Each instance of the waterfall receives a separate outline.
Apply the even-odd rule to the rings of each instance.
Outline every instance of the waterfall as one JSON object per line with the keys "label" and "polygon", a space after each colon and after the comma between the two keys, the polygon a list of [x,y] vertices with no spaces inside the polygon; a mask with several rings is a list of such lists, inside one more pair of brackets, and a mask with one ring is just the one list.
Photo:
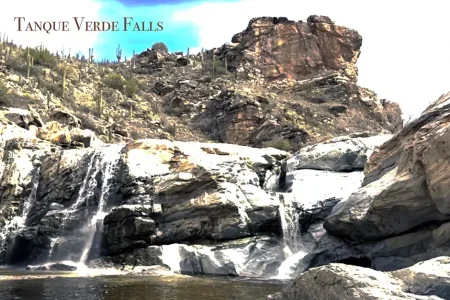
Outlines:
{"label": "waterfall", "polygon": [[3,260],[3,254],[10,254],[10,250],[14,248],[16,237],[22,229],[26,228],[25,223],[33,203],[36,199],[37,187],[38,189],[40,174],[40,167],[36,167],[35,171],[31,180],[32,188],[30,193],[23,203],[22,206],[22,211],[20,215],[14,217],[6,223],[4,227],[0,231],[0,238],[1,244],[0,255]]}
{"label": "waterfall", "polygon": [[278,274],[273,278],[280,279],[290,279],[295,271],[298,264],[305,255],[308,254],[306,249],[302,245],[302,235],[299,220],[299,215],[296,209],[295,196],[291,194],[280,193],[280,204],[279,209],[283,235],[284,249],[285,259],[279,267],[278,270]]}
{"label": "waterfall", "polygon": [[[126,145],[113,144],[98,147],[94,149],[89,160],[85,176],[79,190],[77,198],[73,205],[61,211],[63,218],[61,222],[61,229],[57,237],[51,240],[51,249],[49,253],[48,260],[52,259],[53,253],[58,244],[63,237],[64,228],[69,221],[72,214],[77,212],[81,205],[85,203],[87,199],[91,198],[94,194],[96,188],[100,187],[99,197],[97,207],[87,224],[82,229],[86,235],[83,244],[81,252],[72,252],[72,254],[79,255],[78,262],[78,268],[84,269],[91,249],[93,245],[97,228],[96,223],[103,219],[107,213],[107,201],[109,196],[111,185],[111,180],[115,173],[116,168],[120,160],[121,149]],[[98,175],[101,171],[102,176],[99,185],[98,181]]]}
{"label": "waterfall", "polygon": [[[61,222],[61,229],[59,234],[56,238],[52,238],[50,248],[48,259],[51,259],[55,249],[55,247],[58,243],[62,235],[70,214],[76,211],[81,204],[89,197],[94,193],[96,182],[96,177],[99,171],[100,171],[99,158],[101,152],[101,148],[97,149],[94,149],[90,159],[87,167],[87,171],[82,184],[78,193],[78,197],[74,204],[70,207],[60,212],[63,214],[63,218]],[[91,174],[93,169],[95,173]]]}
{"label": "waterfall", "polygon": [[79,263],[81,265],[85,265],[88,259],[90,251],[92,247],[97,229],[97,222],[103,220],[107,213],[107,200],[110,192],[111,184],[111,180],[114,176],[114,172],[120,160],[121,151],[124,145],[110,145],[102,149],[102,155],[100,165],[102,173],[101,183],[102,181],[100,198],[98,204],[97,210],[91,219],[87,229],[89,233],[88,238],[84,247]]}

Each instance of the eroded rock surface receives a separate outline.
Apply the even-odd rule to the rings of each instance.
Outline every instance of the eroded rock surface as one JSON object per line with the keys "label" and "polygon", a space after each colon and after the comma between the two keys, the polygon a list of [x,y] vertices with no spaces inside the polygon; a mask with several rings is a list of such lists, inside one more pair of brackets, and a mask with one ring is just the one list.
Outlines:
{"label": "eroded rock surface", "polygon": [[360,241],[384,238],[400,234],[431,222],[442,222],[450,219],[450,212],[448,204],[450,199],[448,164],[448,157],[447,153],[450,149],[447,142],[450,130],[447,119],[450,114],[448,103],[450,95],[448,94],[440,98],[438,102],[426,110],[418,119],[413,121],[392,138],[375,151],[368,162],[363,187],[351,196],[345,204],[339,207],[326,221],[325,228],[331,233]]}

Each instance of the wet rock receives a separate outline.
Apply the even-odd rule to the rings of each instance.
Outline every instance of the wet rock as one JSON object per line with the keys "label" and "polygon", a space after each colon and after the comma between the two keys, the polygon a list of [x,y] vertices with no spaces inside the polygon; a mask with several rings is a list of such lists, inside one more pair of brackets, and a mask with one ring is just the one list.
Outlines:
{"label": "wet rock", "polygon": [[78,268],[74,265],[71,265],[63,263],[52,263],[48,264],[39,266],[32,266],[30,265],[26,267],[26,270],[37,271],[76,271],[77,269]]}
{"label": "wet rock", "polygon": [[150,218],[150,214],[148,208],[144,208],[137,206],[124,206],[116,208],[104,218],[104,229],[103,233],[105,246],[109,254],[112,255],[139,248],[143,248],[151,244],[155,238],[156,228],[155,222]]}

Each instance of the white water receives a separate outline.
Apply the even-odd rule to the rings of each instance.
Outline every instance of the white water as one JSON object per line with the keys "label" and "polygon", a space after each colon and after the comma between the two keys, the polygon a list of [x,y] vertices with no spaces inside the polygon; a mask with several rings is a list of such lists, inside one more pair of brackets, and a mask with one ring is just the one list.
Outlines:
{"label": "white water", "polygon": [[169,267],[172,272],[179,273],[181,272],[181,268],[180,263],[182,260],[181,254],[180,253],[180,249],[181,245],[177,244],[172,244],[168,245],[164,245],[161,247],[162,251],[162,255],[160,257],[161,261],[162,259],[163,264],[165,264]]}
{"label": "white water", "polygon": [[97,227],[96,225],[98,221],[103,220],[107,213],[106,208],[106,202],[108,198],[111,186],[110,181],[114,174],[114,171],[118,164],[120,159],[120,154],[122,149],[125,145],[110,145],[103,148],[102,153],[101,164],[100,164],[102,171],[102,180],[101,193],[96,213],[94,215],[91,220],[88,228],[89,232],[88,239],[80,259],[79,264],[85,265],[89,256],[89,253],[92,246],[94,240]]}
{"label": "white water", "polygon": [[[60,235],[51,241],[51,249],[49,253],[49,260],[52,256],[54,251],[55,246],[60,240],[60,236],[63,232],[68,219],[71,213],[76,211],[79,206],[83,203],[85,199],[93,194],[96,183],[96,176],[100,170],[100,166],[97,160],[99,152],[98,149],[94,149],[94,150],[91,156],[85,177],[79,191],[77,199],[74,204],[70,207],[62,211],[64,216],[61,222],[61,226]],[[95,165],[94,173],[92,175],[91,172]],[[87,192],[86,196],[85,194],[86,190]]]}
{"label": "white water", "polygon": [[[62,222],[62,227],[64,226],[72,212],[76,212],[80,205],[82,205],[86,199],[92,196],[97,185],[97,174],[102,170],[101,187],[101,191],[97,209],[87,225],[86,229],[87,235],[81,256],[78,262],[66,261],[62,263],[76,265],[78,275],[87,275],[91,274],[91,270],[86,265],[95,236],[97,227],[96,225],[99,220],[103,220],[107,213],[106,206],[111,186],[111,180],[114,174],[115,169],[119,163],[121,150],[125,146],[113,144],[96,148],[91,157],[85,177],[79,191],[77,200],[71,207],[63,211],[64,215]],[[50,259],[55,246],[58,242],[60,237],[52,239],[50,255]]]}
{"label": "white water", "polygon": [[1,251],[4,251],[7,244],[5,241],[12,236],[16,236],[19,232],[21,230],[25,227],[26,220],[32,206],[32,205],[36,198],[36,194],[39,183],[40,173],[40,166],[35,170],[35,174],[33,177],[31,182],[33,183],[32,189],[29,195],[23,204],[21,215],[15,216],[8,222],[5,225],[0,232],[0,239],[3,243]]}
{"label": "white water", "polygon": [[280,204],[279,209],[282,227],[285,259],[278,269],[278,274],[273,278],[278,279],[290,279],[295,272],[297,265],[301,260],[305,256],[308,254],[302,245],[301,230],[299,222],[299,216],[294,203],[295,197],[291,194],[283,193],[280,197]]}

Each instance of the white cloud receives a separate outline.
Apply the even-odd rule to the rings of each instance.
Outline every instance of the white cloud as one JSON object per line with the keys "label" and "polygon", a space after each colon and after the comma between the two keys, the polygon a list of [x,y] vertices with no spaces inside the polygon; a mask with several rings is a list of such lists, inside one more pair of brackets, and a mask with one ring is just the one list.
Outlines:
{"label": "white cloud", "polygon": [[[5,34],[17,44],[24,46],[38,46],[42,43],[45,46],[52,52],[61,51],[64,47],[66,55],[71,48],[71,55],[75,54],[80,51],[86,54],[89,48],[93,47],[98,37],[98,32],[77,31],[72,17],[85,17],[85,20],[90,20],[95,21],[99,20],[99,12],[101,5],[94,0],[61,1],[57,0],[14,0],[8,2],[7,8],[3,7],[0,11],[0,31]],[[70,21],[70,32],[52,32],[49,34],[45,32],[32,32],[18,31],[18,22],[14,20],[14,17],[25,17],[25,21]]]}
{"label": "white cloud", "polygon": [[197,47],[209,48],[219,46],[226,42],[230,42],[232,35],[243,30],[251,18],[262,16],[284,16],[294,20],[305,20],[310,15],[328,15],[336,24],[355,28],[363,37],[362,53],[358,62],[360,72],[359,83],[375,91],[380,97],[392,100],[400,104],[405,116],[412,114],[416,116],[432,101],[436,100],[441,94],[450,90],[450,83],[447,79],[446,71],[450,69],[450,56],[447,51],[450,47],[450,39],[447,38],[450,27],[447,15],[449,4],[445,1],[434,0],[422,1],[401,1],[383,0],[377,1],[341,0],[306,1],[302,0],[244,0],[233,3],[203,3],[175,13],[173,17],[176,20],[192,22],[198,26],[201,43]]}

